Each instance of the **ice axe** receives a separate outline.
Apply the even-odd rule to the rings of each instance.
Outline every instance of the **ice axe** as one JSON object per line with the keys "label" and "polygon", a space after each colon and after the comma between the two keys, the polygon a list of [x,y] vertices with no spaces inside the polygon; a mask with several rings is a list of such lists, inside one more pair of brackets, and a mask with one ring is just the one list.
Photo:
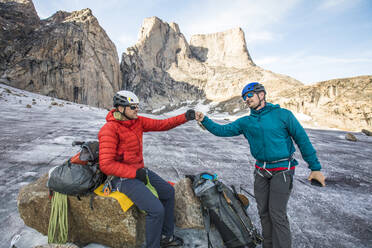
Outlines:
{"label": "ice axe", "polygon": [[255,196],[251,193],[243,188],[241,187],[243,186],[240,186],[240,190],[244,191],[246,193],[255,199]]}

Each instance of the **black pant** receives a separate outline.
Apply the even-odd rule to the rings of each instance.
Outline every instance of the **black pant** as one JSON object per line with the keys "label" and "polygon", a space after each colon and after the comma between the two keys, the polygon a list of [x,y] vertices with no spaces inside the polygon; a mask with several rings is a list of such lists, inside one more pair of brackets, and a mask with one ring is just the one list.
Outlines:
{"label": "black pant", "polygon": [[264,170],[255,169],[254,174],[255,179],[254,186],[254,193],[261,222],[264,240],[263,244],[263,248],[291,248],[291,235],[289,223],[287,215],[287,205],[293,185],[293,180],[294,170],[279,171],[271,172],[270,173]]}
{"label": "black pant", "polygon": [[155,188],[159,196],[159,199],[154,196],[141,180],[133,179],[126,179],[122,180],[118,179],[113,183],[113,187],[118,188],[119,191],[127,195],[139,209],[146,211],[146,246],[148,248],[160,248],[160,243],[161,235],[170,236],[174,235],[174,214],[175,192],[173,187],[167,182],[155,173],[148,169],[148,174],[150,182]]}

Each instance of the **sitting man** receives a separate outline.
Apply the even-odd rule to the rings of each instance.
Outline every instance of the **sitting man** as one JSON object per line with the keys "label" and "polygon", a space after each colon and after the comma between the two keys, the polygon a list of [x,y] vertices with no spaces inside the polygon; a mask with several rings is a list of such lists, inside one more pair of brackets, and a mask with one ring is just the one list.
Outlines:
{"label": "sitting man", "polygon": [[[143,154],[143,132],[156,131],[165,131],[174,128],[191,120],[195,120],[195,110],[189,110],[184,114],[163,120],[159,120],[138,116],[138,109],[139,99],[134,93],[127,91],[118,91],[113,98],[115,108],[110,111],[106,118],[107,123],[102,127],[98,134],[99,142],[99,162],[101,171],[107,175],[116,177],[112,182],[113,187],[128,196],[138,208],[146,212],[146,247],[151,248],[182,246],[184,240],[174,235],[174,207],[175,199],[173,187],[154,172],[144,167]],[[147,177],[158,194],[158,198],[146,187],[147,181]]]}

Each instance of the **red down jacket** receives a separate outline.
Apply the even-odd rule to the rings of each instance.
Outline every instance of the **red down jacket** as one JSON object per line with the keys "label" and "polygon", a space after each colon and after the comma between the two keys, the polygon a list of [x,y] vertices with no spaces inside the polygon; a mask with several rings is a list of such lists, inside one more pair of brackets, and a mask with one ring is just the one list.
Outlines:
{"label": "red down jacket", "polygon": [[106,118],[107,123],[101,128],[98,135],[99,143],[99,162],[101,171],[107,175],[112,175],[124,178],[135,178],[137,169],[144,167],[143,156],[143,132],[154,131],[165,131],[187,122],[185,114],[183,114],[167,119],[159,120],[138,116],[138,119],[124,121],[116,120],[112,114],[117,110],[113,108],[108,114]]}

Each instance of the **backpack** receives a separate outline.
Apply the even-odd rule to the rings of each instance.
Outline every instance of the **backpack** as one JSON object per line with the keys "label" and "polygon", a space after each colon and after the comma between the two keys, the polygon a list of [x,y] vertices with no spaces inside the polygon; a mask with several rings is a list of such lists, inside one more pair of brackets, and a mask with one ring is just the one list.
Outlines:
{"label": "backpack", "polygon": [[63,194],[76,196],[79,198],[82,196],[92,193],[95,189],[105,181],[106,177],[99,169],[98,159],[99,149],[99,145],[98,141],[91,141],[87,142],[73,142],[73,145],[80,145],[82,149],[78,153],[63,163],[63,164],[50,169],[47,183],[47,187],[52,191],[58,192]]}
{"label": "backpack", "polygon": [[213,247],[210,238],[210,226],[213,225],[218,231],[223,241],[224,245],[228,248],[248,247],[252,248],[261,243],[263,239],[256,229],[253,225],[249,216],[246,210],[249,204],[248,200],[244,195],[238,194],[233,185],[231,189],[223,183],[217,179],[217,174],[202,173],[194,176],[185,176],[191,179],[192,183],[192,188],[195,194],[200,199],[205,229],[207,233],[208,243],[208,247]]}

